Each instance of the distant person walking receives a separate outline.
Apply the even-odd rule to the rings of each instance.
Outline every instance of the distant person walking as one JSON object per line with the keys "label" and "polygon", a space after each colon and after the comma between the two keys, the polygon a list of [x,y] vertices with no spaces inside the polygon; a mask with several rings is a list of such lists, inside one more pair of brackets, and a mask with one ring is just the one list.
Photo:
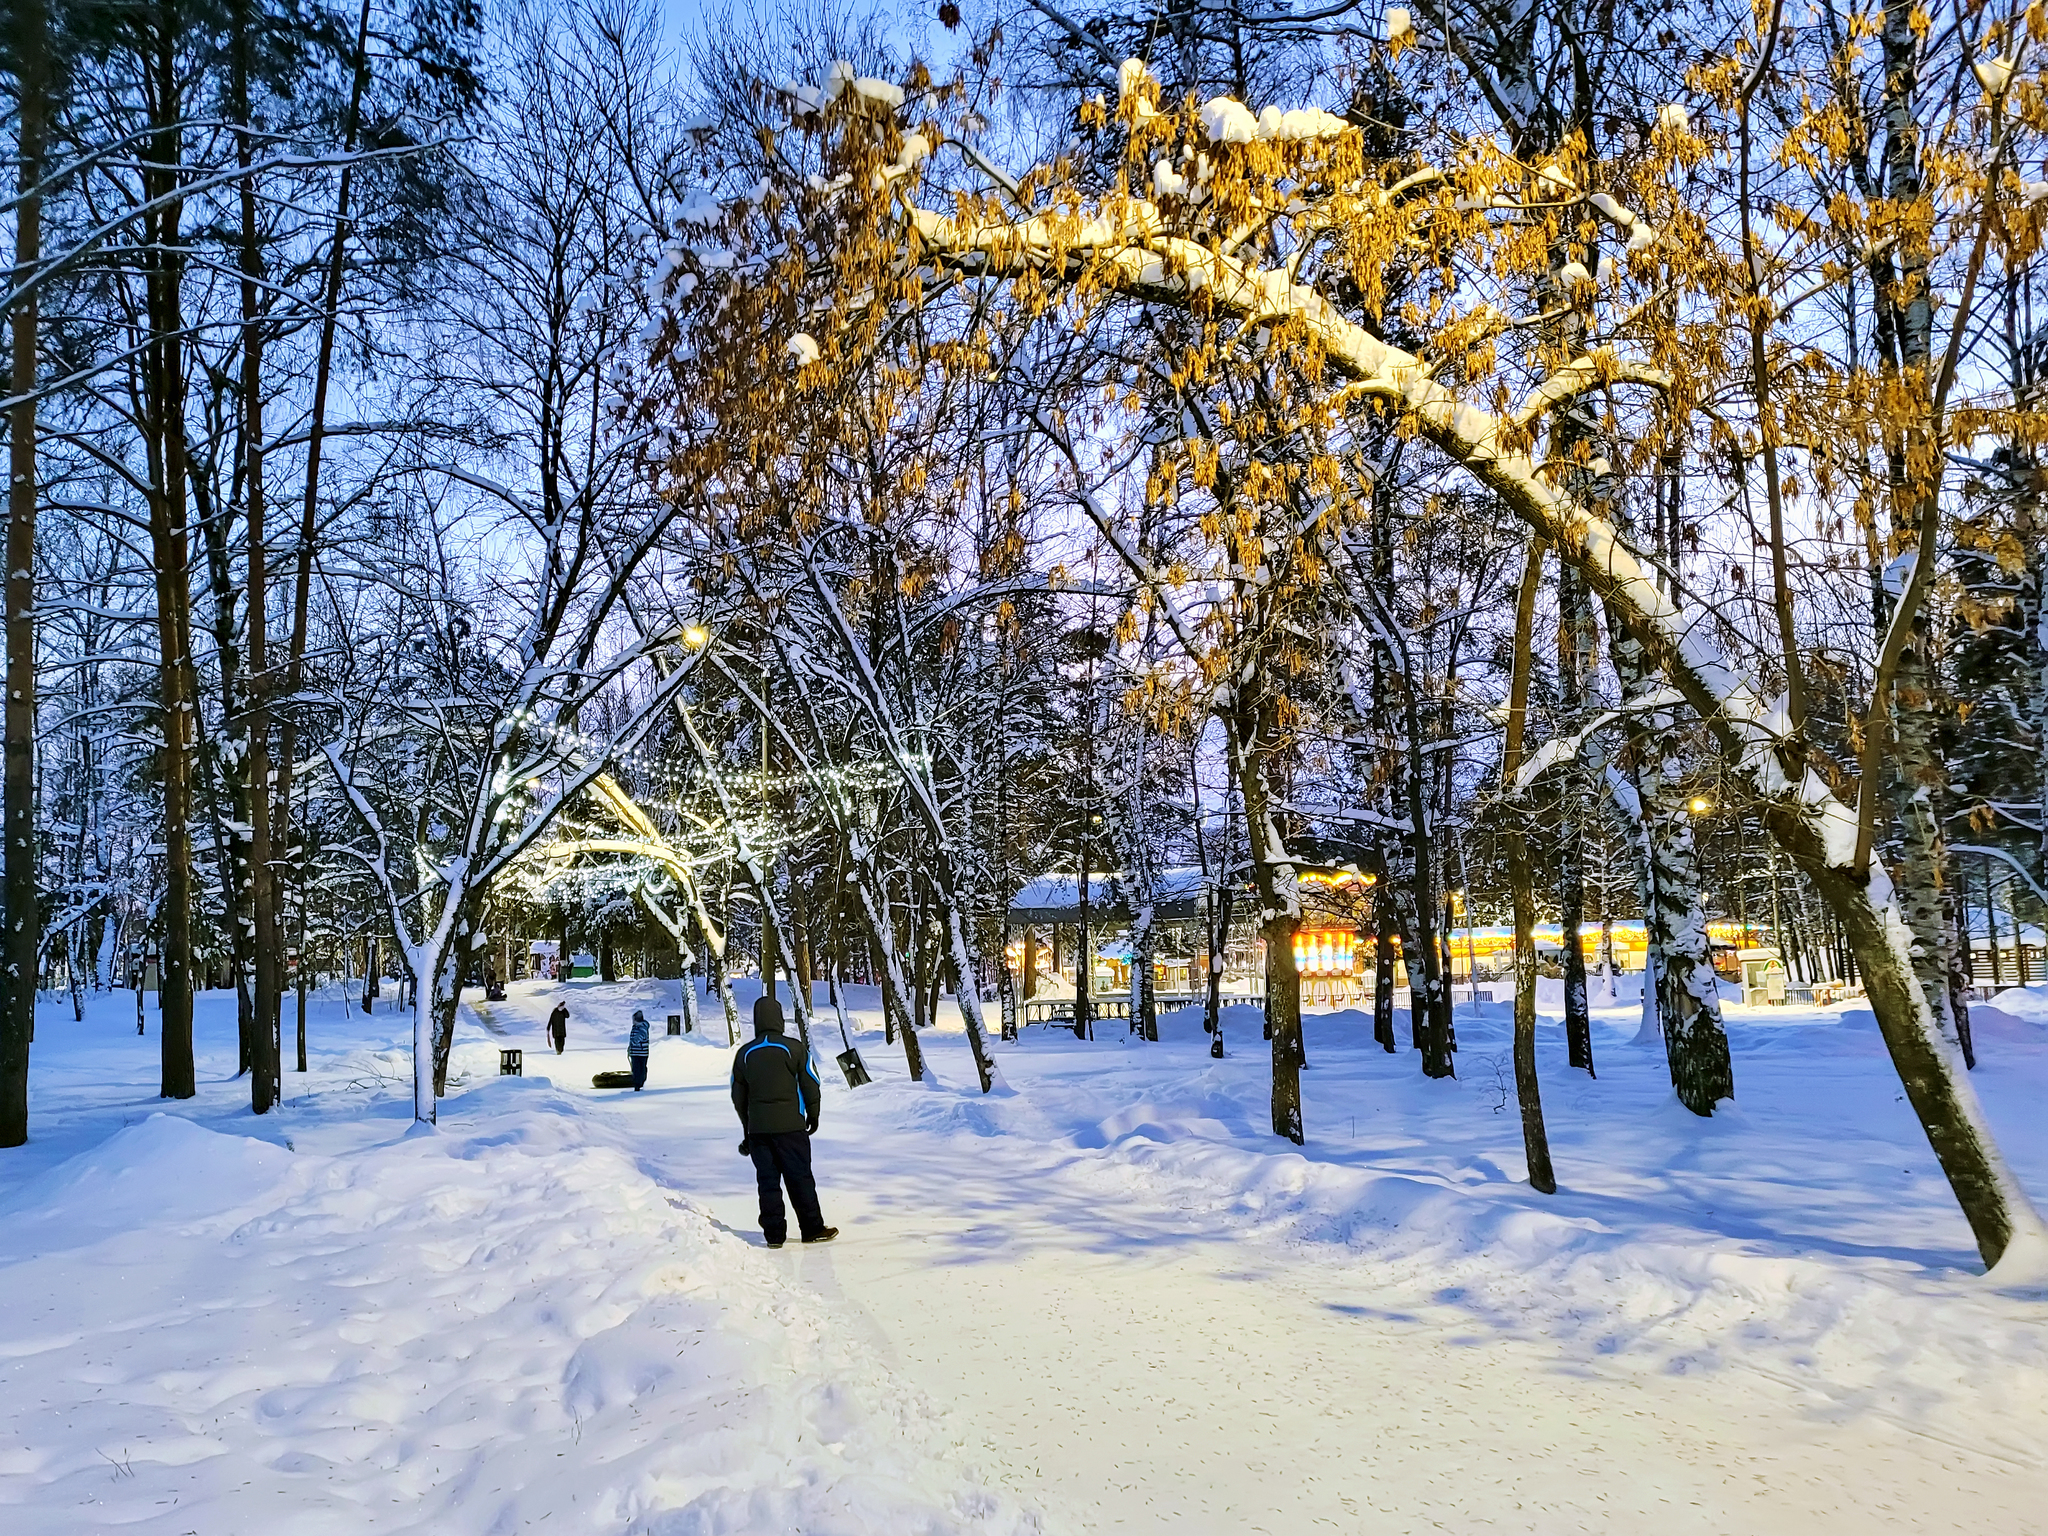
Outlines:
{"label": "distant person walking", "polygon": [[643,1012],[636,1009],[632,1015],[632,1025],[629,1041],[629,1063],[632,1074],[632,1085],[635,1091],[642,1090],[646,1080],[650,1047],[650,1026]]}
{"label": "distant person walking", "polygon": [[822,1088],[803,1045],[786,1039],[780,1002],[765,996],[756,1001],[753,1014],[755,1038],[735,1055],[731,1084],[733,1102],[745,1131],[739,1150],[753,1159],[757,1174],[760,1222],[768,1248],[781,1248],[787,1239],[787,1220],[781,1187],[786,1184],[803,1243],[827,1242],[836,1237],[839,1229],[824,1225],[812,1170],[809,1138],[818,1128]]}
{"label": "distant person walking", "polygon": [[566,1028],[569,1017],[569,1010],[565,1001],[558,1001],[548,1020],[547,1032],[558,1055],[564,1053],[566,1041]]}

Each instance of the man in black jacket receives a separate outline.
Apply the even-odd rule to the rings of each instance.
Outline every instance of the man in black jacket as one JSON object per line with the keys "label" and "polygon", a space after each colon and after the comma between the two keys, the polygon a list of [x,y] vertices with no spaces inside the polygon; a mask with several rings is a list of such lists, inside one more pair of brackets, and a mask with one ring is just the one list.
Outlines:
{"label": "man in black jacket", "polygon": [[839,1229],[824,1225],[812,1172],[809,1137],[818,1128],[822,1088],[804,1047],[786,1037],[780,1002],[765,996],[757,1000],[753,1015],[755,1038],[735,1055],[731,1084],[733,1103],[745,1129],[740,1151],[751,1156],[756,1168],[762,1230],[769,1248],[781,1248],[788,1232],[781,1185],[787,1184],[790,1204],[795,1207],[801,1239],[805,1244],[830,1241]]}

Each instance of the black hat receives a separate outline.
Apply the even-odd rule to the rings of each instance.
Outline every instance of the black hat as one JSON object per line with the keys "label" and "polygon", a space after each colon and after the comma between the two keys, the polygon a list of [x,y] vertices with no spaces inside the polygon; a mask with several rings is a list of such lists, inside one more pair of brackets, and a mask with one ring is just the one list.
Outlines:
{"label": "black hat", "polygon": [[777,999],[765,995],[758,998],[753,1008],[753,1023],[756,1035],[779,1034],[783,1032],[785,1022],[782,1007]]}

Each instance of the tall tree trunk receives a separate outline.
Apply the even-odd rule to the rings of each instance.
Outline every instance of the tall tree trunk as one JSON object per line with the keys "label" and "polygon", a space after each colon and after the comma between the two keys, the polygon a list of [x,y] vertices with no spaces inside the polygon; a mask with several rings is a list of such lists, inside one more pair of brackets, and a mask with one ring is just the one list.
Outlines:
{"label": "tall tree trunk", "polygon": [[[1533,882],[1519,805],[1511,805],[1506,833],[1507,869],[1513,910],[1515,994],[1512,1059],[1529,1176],[1532,1187],[1543,1193],[1555,1193],[1556,1185],[1542,1109],[1536,1059],[1536,971]],[[1519,595],[1501,778],[1503,793],[1512,796],[1521,764],[1532,658],[1535,600],[1542,573],[1544,546],[1542,539],[1531,538]]]}
{"label": "tall tree trunk", "polygon": [[1245,809],[1249,844],[1260,897],[1259,930],[1266,944],[1264,1012],[1271,1045],[1271,1111],[1273,1132],[1299,1146],[1305,1142],[1300,1083],[1302,1053],[1299,973],[1293,956],[1293,942],[1301,917],[1298,874],[1285,846],[1265,774],[1273,732],[1273,709],[1242,700],[1223,716],[1233,771]]}
{"label": "tall tree trunk", "polygon": [[281,1094],[280,988],[282,960],[270,832],[271,806],[266,640],[266,585],[263,380],[262,265],[254,181],[249,172],[253,156],[248,80],[249,19],[246,4],[237,4],[232,69],[236,113],[244,130],[238,137],[237,157],[240,169],[242,349],[243,469],[247,546],[247,692],[245,781],[248,785],[250,910],[252,922],[255,1030],[251,1077],[252,1110],[265,1114]]}
{"label": "tall tree trunk", "polygon": [[1294,945],[1301,918],[1299,910],[1289,911],[1277,903],[1266,903],[1260,930],[1265,946],[1265,1018],[1271,1041],[1272,1071],[1271,1113],[1274,1132],[1299,1145],[1305,1140],[1299,1073],[1305,1054],[1302,1036],[1301,985]]}
{"label": "tall tree trunk", "polygon": [[[1008,747],[1011,664],[1008,648],[999,651],[998,675],[1000,688],[996,713],[996,784],[994,837],[996,868],[996,894],[1002,910],[997,933],[997,976],[1001,1040],[1018,1040],[1017,983],[1008,960],[1011,931],[1007,910],[1014,893],[1009,858],[1011,818],[1009,808],[1011,769]],[[1028,978],[1034,958],[1027,941],[1025,959]],[[996,634],[997,644],[1001,645],[1004,628],[999,622]]]}
{"label": "tall tree trunk", "polygon": [[[1560,865],[1559,888],[1564,979],[1564,1017],[1569,1064],[1594,1075],[1586,971],[1580,933],[1584,914],[1584,842],[1585,788],[1578,755],[1574,754],[1560,773]],[[1560,632],[1557,646],[1561,726],[1567,733],[1581,729],[1584,719],[1586,668],[1591,612],[1585,583],[1567,562],[1559,571]]]}
{"label": "tall tree trunk", "polygon": [[1220,1005],[1222,974],[1227,954],[1228,935],[1231,922],[1235,893],[1234,882],[1220,881],[1221,891],[1212,898],[1208,944],[1208,964],[1205,999],[1205,1022],[1208,1034],[1219,1046],[1211,1054],[1220,1054]]}
{"label": "tall tree trunk", "polygon": [[[343,286],[353,190],[354,164],[345,160],[338,177],[332,238],[327,257],[308,431],[306,470],[294,562],[292,622],[282,695],[285,701],[277,760],[274,807],[270,816],[271,841],[292,857],[296,839],[303,840],[304,828],[294,829],[290,812],[299,730],[297,696],[302,687],[309,626],[312,565],[333,358]],[[368,83],[370,57],[367,45],[372,0],[362,0],[355,40],[351,94],[344,121],[343,154],[354,152],[360,132],[362,99]],[[300,1070],[304,1070],[304,1010],[302,985],[299,1027]],[[305,866],[302,852],[298,856],[300,909],[305,905]],[[301,918],[301,969],[306,966]],[[264,714],[268,713],[269,692],[266,680]]]}
{"label": "tall tree trunk", "polygon": [[229,540],[232,508],[214,505],[207,476],[195,474],[188,485],[206,564],[211,603],[215,667],[221,690],[222,739],[211,745],[194,735],[198,788],[210,815],[221,890],[228,973],[237,998],[238,1073],[252,1073],[256,1063],[256,1011],[250,983],[254,965],[255,931],[250,908],[251,850],[247,833],[253,819],[246,744],[247,716],[240,706],[246,692],[243,658],[243,609],[234,576],[234,552]]}
{"label": "tall tree trunk", "polygon": [[789,920],[793,931],[793,947],[790,959],[791,968],[790,979],[792,988],[809,1004],[813,1001],[811,996],[812,959],[807,906],[804,894],[805,881],[799,876],[792,859],[791,868]]}
{"label": "tall tree trunk", "polygon": [[1380,872],[1372,900],[1374,924],[1374,973],[1373,1036],[1387,1054],[1397,1052],[1397,1041],[1393,1021],[1397,930],[1388,878],[1383,868]]}
{"label": "tall tree trunk", "polygon": [[182,202],[174,196],[181,174],[181,87],[177,57],[180,29],[175,7],[161,7],[145,64],[151,80],[155,132],[144,190],[162,206],[147,222],[151,249],[144,259],[153,339],[148,350],[154,480],[149,509],[158,616],[165,869],[161,982],[162,1097],[189,1098],[196,1093],[192,1030],[194,982],[191,937],[192,886],[190,766],[197,697],[190,638],[184,359],[182,343]]}
{"label": "tall tree trunk", "polygon": [[[34,745],[36,712],[33,606],[37,495],[36,398],[39,316],[38,293],[31,287],[16,304],[11,315],[10,477],[5,579],[6,700],[4,710],[4,873],[0,879],[0,910],[5,920],[4,970],[8,983],[0,1000],[0,1148],[22,1145],[28,1136],[28,1065],[34,1022],[36,969],[41,939],[35,799]],[[47,18],[41,0],[24,0],[15,10],[19,76],[14,281],[25,282],[40,262],[40,213],[47,112]]]}
{"label": "tall tree trunk", "polygon": [[1005,1041],[1013,1041],[1019,1038],[1017,1004],[1017,984],[1010,965],[1008,954],[1012,931],[1006,922],[999,935],[997,980],[1000,1014],[1000,1038]]}
{"label": "tall tree trunk", "polygon": [[1093,958],[1090,889],[1089,853],[1084,835],[1078,859],[1077,884],[1079,921],[1077,939],[1074,1032],[1078,1039],[1092,1036],[1092,1010]]}
{"label": "tall tree trunk", "polygon": [[[767,919],[767,900],[764,896],[759,902],[760,924],[757,939],[757,958],[763,997],[773,1000],[778,999],[777,971],[781,963],[776,940],[777,927]],[[765,886],[770,874],[757,883]]]}
{"label": "tall tree trunk", "polygon": [[[461,992],[467,976],[475,936],[482,931],[483,893],[472,888],[461,892],[457,914],[445,949],[427,956],[429,963],[412,971],[416,1016],[430,1021],[432,1031],[432,1091],[435,1101],[446,1095],[450,1057]],[[448,899],[457,899],[451,891]]]}
{"label": "tall tree trunk", "polygon": [[[1681,767],[1675,756],[1676,721],[1670,709],[1636,707],[1625,712],[1636,775],[1632,784],[1612,769],[1609,782],[1635,827],[1646,934],[1645,1015],[1657,1018],[1673,1088],[1681,1103],[1698,1115],[1710,1116],[1717,1101],[1733,1098],[1732,1063],[1699,888],[1699,868],[1693,821],[1680,787]],[[1662,685],[1647,668],[1640,641],[1615,625],[1611,650],[1625,703],[1639,705]]]}
{"label": "tall tree trunk", "polygon": [[[967,921],[950,888],[945,894],[940,916],[944,926],[941,936],[958,1006],[983,1093],[991,1092],[997,1081],[994,1061],[988,1051],[976,977],[979,969]],[[939,861],[947,886],[951,886],[952,867],[949,858]]]}
{"label": "tall tree trunk", "polygon": [[[1382,845],[1373,900],[1375,939],[1374,1037],[1388,1054],[1398,1050],[1393,1020],[1396,940],[1401,927],[1397,907],[1395,871]],[[1372,515],[1369,533],[1372,559],[1371,578],[1382,593],[1394,589],[1394,499],[1391,490],[1394,479],[1391,462],[1388,472],[1374,477],[1372,487]],[[1370,719],[1382,725],[1391,715],[1385,646],[1376,645],[1371,648]],[[1401,760],[1398,752],[1388,751],[1385,771],[1389,809],[1398,815]],[[1420,1044],[1411,992],[1411,1034],[1418,1049]]]}
{"label": "tall tree trunk", "polygon": [[1895,728],[1890,789],[1898,836],[1896,856],[1889,860],[1902,912],[1913,937],[1914,968],[1945,1038],[1960,1046],[1961,1038],[1951,994],[1952,928],[1945,910],[1944,885],[1947,872],[1947,853],[1941,823],[1948,782],[1936,745],[1934,683],[1930,628],[1924,616],[1915,621],[1898,667],[1894,707]]}
{"label": "tall tree trunk", "polygon": [[888,905],[882,893],[882,877],[867,859],[865,846],[857,846],[850,851],[855,872],[854,889],[861,905],[861,915],[871,944],[878,983],[882,994],[886,1036],[902,1034],[907,1069],[913,1081],[923,1081],[924,1064],[921,1050],[890,929]]}
{"label": "tall tree trunk", "polygon": [[[738,1012],[725,965],[725,939],[720,927],[713,919],[700,886],[693,876],[685,871],[678,874],[683,894],[693,915],[702,942],[707,996],[717,996],[728,1032],[728,1046],[738,1042]],[[686,1009],[694,1013],[694,991],[686,976]]]}
{"label": "tall tree trunk", "polygon": [[1437,923],[1438,891],[1435,844],[1419,682],[1407,669],[1406,657],[1394,682],[1399,692],[1405,741],[1397,757],[1398,787],[1409,827],[1400,840],[1400,865],[1393,873],[1397,889],[1396,910],[1411,996],[1411,1038],[1422,1054],[1424,1075],[1433,1078],[1455,1076],[1454,1029]]}
{"label": "tall tree trunk", "polygon": [[[1952,883],[1945,883],[1943,890],[1943,924],[1948,937],[1949,963],[1945,988],[1958,1044],[1967,1069],[1974,1069],[1977,1065],[1968,1007],[1968,990],[1973,984],[1972,966],[1973,943],[1967,919],[1967,910]],[[1987,922],[1991,914],[1990,904],[1996,894],[1987,887]],[[1996,954],[1996,926],[1991,933],[1994,961]],[[1961,875],[1960,861],[1951,860],[1955,873]]]}
{"label": "tall tree trunk", "polygon": [[1156,934],[1153,903],[1147,900],[1139,909],[1133,921],[1131,1005],[1133,1030],[1145,1040],[1156,1043],[1158,1035],[1155,983]]}
{"label": "tall tree trunk", "polygon": [[739,1043],[739,1011],[731,986],[722,936],[700,899],[694,905],[706,948],[707,989],[717,995],[728,1034],[728,1046]]}

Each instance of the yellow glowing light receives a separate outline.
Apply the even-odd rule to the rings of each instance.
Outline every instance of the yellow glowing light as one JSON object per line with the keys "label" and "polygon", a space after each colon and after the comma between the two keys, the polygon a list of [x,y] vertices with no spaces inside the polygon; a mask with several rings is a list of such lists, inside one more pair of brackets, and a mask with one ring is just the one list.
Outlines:
{"label": "yellow glowing light", "polygon": [[1695,796],[1689,802],[1689,811],[1695,815],[1703,815],[1709,812],[1714,808],[1712,802],[1704,797]]}
{"label": "yellow glowing light", "polygon": [[682,638],[693,649],[703,647],[708,641],[710,637],[708,630],[700,626],[691,625],[685,627],[682,632]]}

